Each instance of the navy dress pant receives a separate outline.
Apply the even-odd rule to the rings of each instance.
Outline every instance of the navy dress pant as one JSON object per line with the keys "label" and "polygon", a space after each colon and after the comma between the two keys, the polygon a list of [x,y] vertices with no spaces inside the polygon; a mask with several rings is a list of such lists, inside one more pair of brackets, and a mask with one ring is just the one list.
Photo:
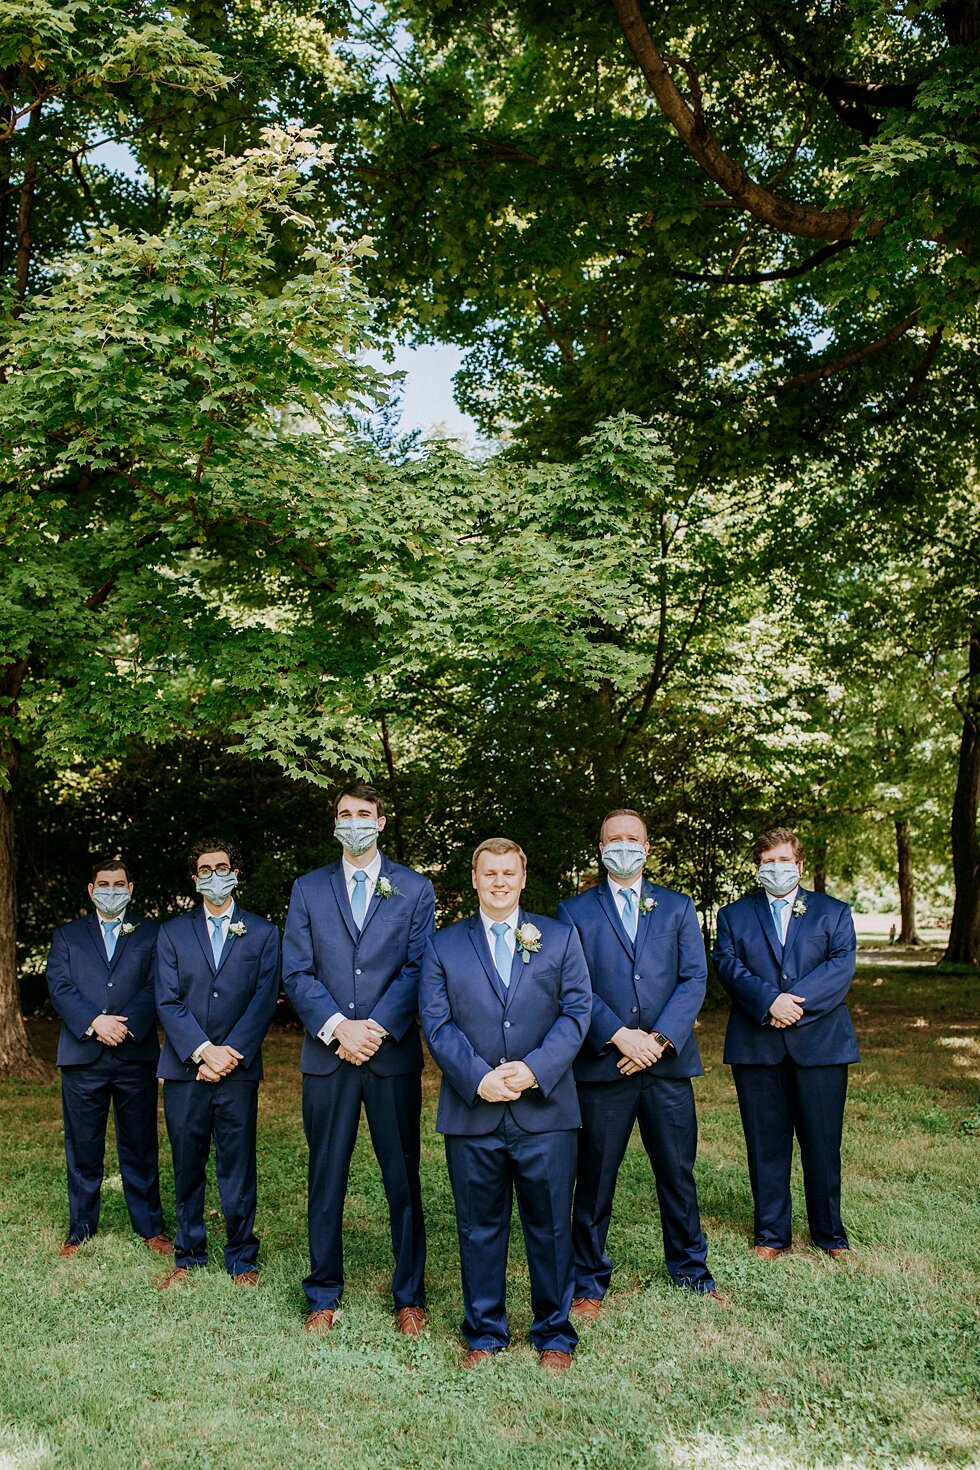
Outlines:
{"label": "navy dress pant", "polygon": [[848,1238],[841,1219],[841,1142],[848,1077],[847,1064],[801,1067],[788,1057],[778,1065],[733,1064],[732,1069],[746,1141],[749,1173],[754,1203],[755,1244],[784,1248],[792,1242],[792,1208],[790,1184],[794,1132],[799,1141],[808,1223],[813,1244],[825,1250],[849,1247]]}
{"label": "navy dress pant", "polygon": [[207,1164],[213,1139],[217,1185],[228,1239],[223,1252],[226,1269],[233,1276],[257,1269],[259,1241],[254,1231],[257,1195],[256,1136],[259,1081],[240,1079],[233,1073],[218,1083],[171,1081],[164,1082],[164,1110],[174,1164],[177,1224],[175,1263],[177,1267],[204,1267],[208,1260],[204,1210]]}
{"label": "navy dress pant", "polygon": [[576,1277],[575,1296],[602,1300],[608,1288],[613,1267],[606,1248],[617,1178],[635,1120],[639,1120],[641,1138],[654,1171],[667,1269],[675,1284],[703,1293],[714,1291],[714,1282],[706,1265],[707,1242],[701,1228],[693,1169],[698,1136],[693,1087],[689,1078],[655,1077],[655,1066],[623,1081],[577,1084],[582,1120],[578,1149],[578,1170],[573,1210],[573,1239]]}
{"label": "navy dress pant", "polygon": [[343,1216],[351,1161],[363,1105],[388,1204],[394,1268],[391,1285],[395,1308],[424,1305],[426,1242],[419,1173],[420,1149],[421,1075],[417,1072],[388,1076],[375,1074],[367,1067],[344,1063],[330,1075],[303,1074],[303,1123],[309,1147],[308,1227],[311,1268],[303,1284],[311,1311],[338,1307],[344,1290],[343,1245]]}
{"label": "navy dress pant", "polygon": [[96,1233],[99,1221],[107,1123],[111,1106],[114,1116],[116,1146],[125,1200],[134,1231],[144,1239],[163,1233],[159,1184],[156,1063],[119,1059],[109,1047],[102,1054],[90,1064],[62,1068],[62,1097],[69,1206],[69,1243],[77,1243]]}
{"label": "navy dress pant", "polygon": [[536,1350],[574,1351],[578,1339],[569,1317],[573,1292],[573,1266],[570,1229],[570,1213],[575,1164],[576,1134],[570,1130],[536,1133],[526,1132],[513,1121],[508,1108],[495,1132],[481,1136],[446,1135],[446,1158],[456,1209],[465,1315],[461,1333],[470,1348],[499,1352],[510,1340],[505,1299],[507,1261],[513,1197],[515,1191],[525,1240],[533,1316],[530,1338]]}

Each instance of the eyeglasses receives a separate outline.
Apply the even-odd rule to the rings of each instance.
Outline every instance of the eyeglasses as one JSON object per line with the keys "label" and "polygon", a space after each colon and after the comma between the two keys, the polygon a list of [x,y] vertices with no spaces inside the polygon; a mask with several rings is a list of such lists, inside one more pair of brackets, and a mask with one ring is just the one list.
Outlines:
{"label": "eyeglasses", "polygon": [[197,877],[208,877],[212,875],[223,876],[229,874],[232,870],[230,864],[226,863],[222,863],[212,867],[207,865],[199,866],[197,872]]}

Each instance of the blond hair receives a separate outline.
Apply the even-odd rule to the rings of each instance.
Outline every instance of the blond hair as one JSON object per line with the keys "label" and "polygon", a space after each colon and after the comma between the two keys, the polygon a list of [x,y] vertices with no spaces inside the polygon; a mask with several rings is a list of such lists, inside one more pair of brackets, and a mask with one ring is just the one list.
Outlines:
{"label": "blond hair", "polygon": [[472,858],[472,868],[475,873],[479,857],[484,852],[489,852],[495,855],[502,855],[512,852],[517,853],[520,858],[523,869],[527,870],[527,858],[522,848],[513,840],[503,837],[495,837],[483,840],[474,851]]}

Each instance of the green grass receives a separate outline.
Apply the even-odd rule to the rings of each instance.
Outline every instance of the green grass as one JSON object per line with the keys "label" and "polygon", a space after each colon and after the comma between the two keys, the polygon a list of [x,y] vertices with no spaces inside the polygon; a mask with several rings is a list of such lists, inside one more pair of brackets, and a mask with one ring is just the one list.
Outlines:
{"label": "green grass", "polygon": [[[118,1180],[105,1190],[101,1234],[70,1261],[56,1258],[66,1225],[58,1082],[0,1087],[0,1470],[69,1466],[134,1470],[180,1467],[523,1467],[779,1470],[980,1466],[980,1183],[980,981],[867,956],[852,995],[865,1061],[852,1070],[845,1138],[845,1217],[859,1257],[842,1267],[809,1248],[801,1214],[795,1255],[767,1267],[749,1256],[751,1205],[734,1089],[720,1058],[725,1011],[706,1013],[699,1032],[707,1073],[696,1085],[702,1129],[697,1181],[714,1274],[736,1304],[731,1312],[672,1288],[666,1279],[650,1169],[635,1138],[621,1174],[610,1245],[616,1269],[607,1311],[584,1337],[570,1373],[558,1380],[540,1374],[530,1347],[526,1268],[516,1232],[509,1289],[514,1347],[478,1374],[458,1370],[460,1299],[454,1224],[441,1143],[433,1131],[435,1074],[428,1071],[423,1182],[429,1225],[430,1333],[415,1342],[394,1334],[389,1306],[390,1253],[383,1193],[365,1132],[357,1147],[347,1219],[348,1288],[343,1324],[328,1338],[313,1341],[304,1334],[305,1148],[300,1122],[297,1031],[278,1030],[267,1045],[267,1080],[261,1097],[259,1223],[264,1271],[259,1292],[236,1291],[220,1268],[223,1233],[212,1186],[213,1265],[184,1288],[160,1295],[152,1286],[162,1267],[131,1235]],[[54,1027],[40,1022],[33,1033],[39,1048],[53,1055]],[[169,1156],[164,1145],[165,1212],[173,1220]]]}

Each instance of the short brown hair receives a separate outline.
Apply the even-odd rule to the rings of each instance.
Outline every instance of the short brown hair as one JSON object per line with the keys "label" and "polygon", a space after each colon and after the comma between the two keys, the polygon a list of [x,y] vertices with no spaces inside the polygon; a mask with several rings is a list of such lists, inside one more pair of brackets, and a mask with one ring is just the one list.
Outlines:
{"label": "short brown hair", "polygon": [[126,878],[127,883],[133,881],[131,873],[126,863],[117,857],[113,858],[103,857],[93,862],[90,881],[94,884],[99,872],[111,872],[122,871]]}
{"label": "short brown hair", "polygon": [[760,833],[756,838],[752,847],[752,854],[753,860],[756,865],[760,864],[762,854],[776,847],[786,843],[791,845],[795,860],[799,863],[803,861],[805,857],[804,846],[793,830],[778,827]]}
{"label": "short brown hair", "polygon": [[199,859],[206,852],[223,852],[228,856],[230,867],[234,870],[238,870],[241,877],[244,877],[244,863],[240,852],[234,844],[222,837],[205,837],[194,844],[187,855],[188,874],[191,879],[196,878]]}
{"label": "short brown hair", "polygon": [[615,817],[624,816],[635,818],[640,821],[643,826],[645,833],[648,831],[646,821],[642,814],[634,809],[626,808],[618,808],[607,813],[600,824],[598,839],[601,843],[604,829],[606,823]]}
{"label": "short brown hair", "polygon": [[513,840],[503,837],[494,837],[482,841],[474,851],[472,859],[472,869],[476,870],[478,859],[483,852],[489,852],[499,856],[511,852],[516,852],[520,858],[525,872],[527,868],[527,858],[522,848]]}
{"label": "short brown hair", "polygon": [[333,813],[336,821],[339,806],[344,797],[351,797],[372,804],[376,807],[378,818],[385,816],[385,807],[384,798],[381,792],[371,785],[364,783],[354,783],[343,786],[336,794],[333,803]]}

